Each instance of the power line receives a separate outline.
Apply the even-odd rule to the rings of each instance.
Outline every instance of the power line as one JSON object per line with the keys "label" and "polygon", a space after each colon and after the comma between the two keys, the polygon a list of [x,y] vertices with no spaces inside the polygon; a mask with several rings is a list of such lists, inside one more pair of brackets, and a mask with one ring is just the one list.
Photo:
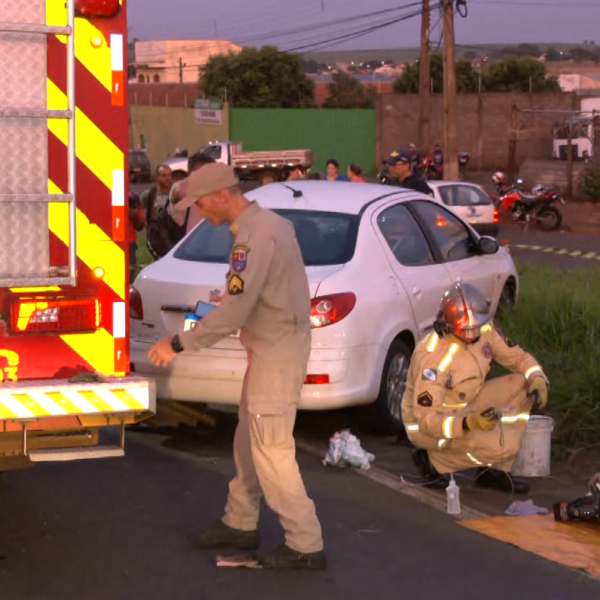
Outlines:
{"label": "power line", "polygon": [[[362,21],[386,14],[391,13],[421,5],[421,2],[414,1],[392,8],[379,10],[348,17],[330,20],[323,23],[309,24],[285,30],[273,31],[244,38],[239,38],[231,37],[229,41],[241,45],[251,44],[253,42],[268,40],[285,36],[288,37],[300,34],[313,32],[318,29],[325,29],[329,27],[337,27],[341,24],[350,23],[356,21]],[[171,56],[177,55],[187,48],[187,43],[180,46],[173,46],[165,52],[147,53],[143,54],[144,60],[152,61],[153,59],[157,60]],[[308,40],[299,40],[296,43],[304,42]],[[379,26],[380,22],[372,25]]]}

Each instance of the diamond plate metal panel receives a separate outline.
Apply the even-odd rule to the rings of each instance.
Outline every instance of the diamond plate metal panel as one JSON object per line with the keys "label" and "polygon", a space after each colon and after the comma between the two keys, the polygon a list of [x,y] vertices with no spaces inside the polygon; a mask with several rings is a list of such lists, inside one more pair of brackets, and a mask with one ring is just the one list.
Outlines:
{"label": "diamond plate metal panel", "polygon": [[[5,285],[10,280],[28,278],[48,278],[49,264],[49,229],[47,204],[31,202],[26,197],[18,200],[0,203],[0,285]],[[10,117],[0,119],[0,179],[3,194],[44,194],[48,192],[48,138],[47,121],[43,119]],[[47,38],[43,35],[16,33],[0,33],[0,108],[12,110],[40,111],[47,108],[46,82],[47,76]],[[1,0],[0,5],[0,22],[46,24],[46,0]]]}

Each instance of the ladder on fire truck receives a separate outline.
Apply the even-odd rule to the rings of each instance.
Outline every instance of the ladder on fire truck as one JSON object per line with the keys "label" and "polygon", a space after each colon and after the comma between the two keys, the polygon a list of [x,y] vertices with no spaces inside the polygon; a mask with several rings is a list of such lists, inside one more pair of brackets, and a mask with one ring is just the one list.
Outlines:
{"label": "ladder on fire truck", "polygon": [[[53,285],[77,285],[76,215],[75,82],[74,0],[66,0],[67,22],[65,26],[50,26],[46,24],[46,0],[2,0],[0,23],[0,287],[29,287]],[[67,74],[67,104],[65,110],[48,109],[47,90],[47,38],[49,34],[66,36]],[[68,123],[68,186],[65,193],[48,193],[49,178],[48,119],[65,119]],[[51,265],[49,206],[51,202],[68,203],[68,265]]]}

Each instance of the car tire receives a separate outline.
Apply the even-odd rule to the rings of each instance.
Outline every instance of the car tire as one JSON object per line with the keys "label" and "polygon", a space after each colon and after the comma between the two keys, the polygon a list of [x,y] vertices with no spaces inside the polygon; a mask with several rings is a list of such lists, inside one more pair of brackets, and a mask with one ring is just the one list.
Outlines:
{"label": "car tire", "polygon": [[508,280],[505,284],[500,295],[496,312],[495,319],[505,313],[509,313],[515,305],[515,285],[512,280]]}
{"label": "car tire", "polygon": [[397,434],[402,430],[401,403],[402,396],[406,387],[406,381],[412,353],[412,349],[404,340],[397,338],[391,345],[386,356],[382,373],[379,394],[374,403],[368,407],[370,411],[369,425],[372,432],[382,435],[392,435]]}

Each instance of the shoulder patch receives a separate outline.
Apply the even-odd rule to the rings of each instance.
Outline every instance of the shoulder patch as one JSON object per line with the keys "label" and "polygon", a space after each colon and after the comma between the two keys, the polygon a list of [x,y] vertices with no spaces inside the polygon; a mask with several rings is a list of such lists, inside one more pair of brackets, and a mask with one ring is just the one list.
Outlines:
{"label": "shoulder patch", "polygon": [[232,249],[231,254],[231,261],[232,269],[237,272],[242,272],[246,268],[247,260],[247,256],[250,249],[247,245],[243,244],[235,244]]}
{"label": "shoulder patch", "polygon": [[490,343],[488,342],[487,342],[483,345],[482,350],[483,354],[485,358],[490,359],[492,358],[492,348]]}
{"label": "shoulder patch", "polygon": [[418,397],[418,404],[423,407],[431,407],[433,403],[432,395],[428,392],[422,392]]}
{"label": "shoulder patch", "polygon": [[422,373],[422,380],[426,380],[434,382],[437,381],[437,369],[425,368]]}
{"label": "shoulder patch", "polygon": [[242,278],[237,275],[233,275],[230,279],[228,285],[228,293],[231,295],[241,295],[244,291],[244,282]]}

